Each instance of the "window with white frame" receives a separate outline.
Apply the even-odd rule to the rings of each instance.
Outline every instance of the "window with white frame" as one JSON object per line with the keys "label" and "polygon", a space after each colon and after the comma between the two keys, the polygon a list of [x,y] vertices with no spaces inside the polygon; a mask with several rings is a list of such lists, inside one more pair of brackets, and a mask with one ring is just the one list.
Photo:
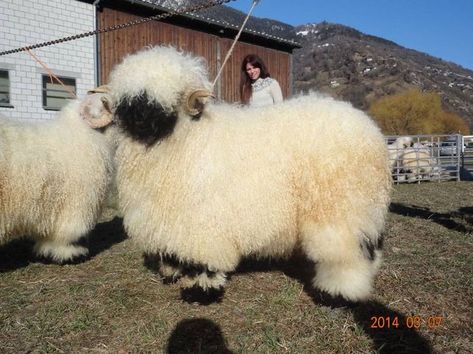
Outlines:
{"label": "window with white frame", "polygon": [[8,70],[4,70],[0,69],[0,106],[3,107],[12,107],[10,101],[10,85],[9,74]]}
{"label": "window with white frame", "polygon": [[75,78],[65,77],[58,77],[62,84],[53,79],[48,75],[42,75],[42,86],[43,108],[47,110],[60,110],[69,100],[74,98],[74,94],[76,91],[76,82]]}

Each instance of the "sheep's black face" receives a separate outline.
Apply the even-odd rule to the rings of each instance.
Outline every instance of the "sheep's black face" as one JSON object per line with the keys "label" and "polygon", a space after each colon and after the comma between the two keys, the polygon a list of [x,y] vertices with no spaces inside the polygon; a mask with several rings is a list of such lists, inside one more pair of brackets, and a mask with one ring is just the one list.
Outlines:
{"label": "sheep's black face", "polygon": [[148,146],[150,146],[154,144],[172,133],[177,121],[177,116],[176,112],[166,112],[159,103],[151,103],[148,98],[146,91],[144,94],[134,97],[131,101],[127,100],[121,100],[116,108],[115,113],[121,128],[134,139]]}

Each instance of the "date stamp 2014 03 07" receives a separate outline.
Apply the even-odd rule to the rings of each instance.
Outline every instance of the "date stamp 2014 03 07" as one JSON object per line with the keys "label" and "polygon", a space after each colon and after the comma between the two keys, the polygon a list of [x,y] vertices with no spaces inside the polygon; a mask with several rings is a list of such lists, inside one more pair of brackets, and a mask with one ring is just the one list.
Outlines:
{"label": "date stamp 2014 03 07", "polygon": [[428,329],[432,330],[442,325],[444,319],[443,316],[430,316],[426,317],[418,316],[409,316],[405,317],[391,316],[372,316],[370,319],[370,328],[375,329],[400,329],[404,328],[415,329],[419,329],[426,326]]}

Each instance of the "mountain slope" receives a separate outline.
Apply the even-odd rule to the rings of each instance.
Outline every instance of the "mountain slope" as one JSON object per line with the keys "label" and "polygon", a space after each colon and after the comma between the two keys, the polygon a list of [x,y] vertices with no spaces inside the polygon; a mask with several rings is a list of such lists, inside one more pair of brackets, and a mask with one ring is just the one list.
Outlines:
{"label": "mountain slope", "polygon": [[388,40],[364,34],[352,28],[323,22],[324,23],[299,26],[293,29],[303,47],[294,51],[294,79],[295,91],[319,90],[349,101],[361,109],[367,109],[371,101],[382,96],[396,93],[412,88],[440,93],[446,110],[457,113],[467,121],[473,129],[473,71],[414,50],[404,48]]}

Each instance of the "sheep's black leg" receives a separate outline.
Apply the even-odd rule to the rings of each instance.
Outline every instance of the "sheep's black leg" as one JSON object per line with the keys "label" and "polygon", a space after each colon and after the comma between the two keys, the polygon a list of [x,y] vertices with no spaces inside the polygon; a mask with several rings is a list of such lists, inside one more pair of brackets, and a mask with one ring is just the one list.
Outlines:
{"label": "sheep's black leg", "polygon": [[145,255],[145,263],[147,267],[156,271],[163,277],[165,283],[173,283],[179,281],[183,288],[201,288],[203,291],[208,292],[214,290],[221,290],[226,282],[226,277],[225,273],[218,271],[209,269],[206,265],[188,262],[182,262],[175,255],[163,254],[158,255]]}
{"label": "sheep's black leg", "polygon": [[193,266],[185,269],[183,278],[181,282],[183,287],[181,294],[182,299],[190,303],[196,302],[205,305],[212,303],[219,302],[222,300],[224,293],[224,285],[226,281],[226,277],[223,272],[211,271],[205,266],[204,270],[201,266],[197,266]]}
{"label": "sheep's black leg", "polygon": [[384,240],[384,236],[382,233],[377,240],[373,241],[367,237],[362,238],[362,240],[360,243],[360,247],[364,256],[369,260],[371,261],[375,261],[378,254],[374,251],[378,251],[382,250]]}
{"label": "sheep's black leg", "polygon": [[182,276],[183,265],[178,261],[176,257],[170,255],[160,254],[144,254],[144,260],[145,266],[154,271],[158,273],[163,279],[163,283],[168,284],[174,283],[179,280]]}

